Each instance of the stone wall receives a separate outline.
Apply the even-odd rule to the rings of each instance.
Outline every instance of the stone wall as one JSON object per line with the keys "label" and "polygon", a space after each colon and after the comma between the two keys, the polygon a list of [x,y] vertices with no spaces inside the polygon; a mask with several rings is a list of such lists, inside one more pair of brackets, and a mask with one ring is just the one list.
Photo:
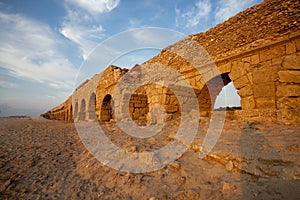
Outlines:
{"label": "stone wall", "polygon": [[48,119],[54,119],[58,120],[73,121],[74,119],[73,115],[74,113],[72,103],[72,94],[65,102],[49,111],[41,115],[42,116]]}
{"label": "stone wall", "polygon": [[95,74],[91,79],[86,81],[85,84],[82,85],[77,88],[73,94],[72,103],[74,107],[74,119],[75,121],[82,120],[80,121],[88,120],[92,120],[90,121],[96,120],[98,116],[96,115],[95,111],[96,107],[95,105],[97,101],[96,89],[98,84],[98,81],[101,76],[101,74]]}
{"label": "stone wall", "polygon": [[[100,121],[109,121],[110,119],[114,119],[114,115],[110,109],[109,107],[102,108],[102,106],[107,104],[103,104],[103,100],[109,96],[112,96],[113,90],[116,85],[121,77],[127,72],[128,72],[128,69],[122,69],[116,66],[109,66],[102,74],[101,78],[99,78],[97,83],[96,90],[97,101],[96,104],[96,112]],[[112,97],[110,105],[113,106],[114,102],[114,100]],[[105,110],[105,112],[101,111]],[[108,113],[111,112],[110,114]]]}
{"label": "stone wall", "polygon": [[276,40],[285,35],[293,34],[299,32],[300,22],[300,1],[296,0],[265,0],[265,1],[242,12],[211,29],[202,33],[192,35],[188,36],[202,45],[214,60],[217,60],[228,57],[229,55],[238,54],[241,52],[266,44],[273,40]]}
{"label": "stone wall", "polygon": [[135,121],[138,123],[139,121],[142,122],[144,121],[145,123],[147,120],[147,115],[149,111],[149,106],[147,93],[143,87],[141,87],[132,95],[131,96],[129,102],[129,109],[130,117]]}
{"label": "stone wall", "polygon": [[[201,116],[208,116],[213,109],[214,102],[221,89],[231,81],[237,90],[240,97],[242,110],[235,111],[231,116],[243,120],[262,120],[283,123],[300,123],[300,117],[300,1],[290,1],[267,0],[262,3],[236,15],[225,22],[203,33],[192,35],[164,49],[156,56],[141,65],[157,64],[161,66],[166,66],[180,73],[193,89],[198,99]],[[49,119],[72,120],[78,121],[91,120],[109,121],[114,118],[114,114],[110,107],[114,106],[129,109],[130,117],[134,120],[145,120],[149,123],[164,122],[160,119],[151,118],[151,112],[157,112],[157,105],[161,105],[168,115],[166,119],[171,119],[174,114],[180,114],[181,110],[178,100],[173,91],[162,85],[145,83],[145,85],[132,96],[128,105],[119,104],[118,97],[113,96],[113,91],[120,78],[130,71],[114,66],[110,66],[103,72],[95,76],[90,80],[81,85],[67,101],[43,115]],[[185,95],[186,103],[190,96]],[[137,79],[142,73],[136,73]],[[150,74],[157,74],[154,69]],[[169,75],[166,71],[165,77]],[[137,66],[131,70],[136,70]],[[182,88],[182,93],[186,90]],[[70,111],[75,113],[71,115]],[[204,52],[201,47],[205,48]]]}
{"label": "stone wall", "polygon": [[[265,41],[254,48],[248,49],[215,61],[215,63],[223,80],[224,85],[232,81],[241,99],[242,112],[245,118],[250,118],[263,117],[270,118],[275,121],[299,121],[299,109],[300,97],[299,88],[300,76],[299,78],[300,65],[299,54],[300,32],[298,31],[295,33],[283,36],[279,38]],[[211,105],[213,105],[215,98],[223,86],[221,85],[215,85],[215,91],[208,92],[206,87],[217,75],[209,71],[205,71],[201,74],[197,74],[193,68],[197,68],[181,56],[173,53],[174,51],[167,48],[157,56],[146,62],[149,63],[159,63],[172,68],[180,72],[190,83],[195,89],[196,94],[199,96],[199,105],[202,110],[211,110]],[[189,52],[191,48],[187,46],[185,40],[177,43],[175,48],[184,49],[188,52],[193,55],[193,52]]]}

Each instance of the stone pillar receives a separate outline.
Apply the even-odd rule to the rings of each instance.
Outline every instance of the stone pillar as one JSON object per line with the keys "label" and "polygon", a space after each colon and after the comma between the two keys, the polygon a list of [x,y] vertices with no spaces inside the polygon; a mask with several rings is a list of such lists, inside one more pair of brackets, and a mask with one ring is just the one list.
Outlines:
{"label": "stone pillar", "polygon": [[97,121],[97,116],[95,110],[89,110],[88,112],[87,110],[88,116],[88,120],[91,121]]}
{"label": "stone pillar", "polygon": [[78,115],[78,121],[85,121],[86,119],[86,112],[79,112]]}

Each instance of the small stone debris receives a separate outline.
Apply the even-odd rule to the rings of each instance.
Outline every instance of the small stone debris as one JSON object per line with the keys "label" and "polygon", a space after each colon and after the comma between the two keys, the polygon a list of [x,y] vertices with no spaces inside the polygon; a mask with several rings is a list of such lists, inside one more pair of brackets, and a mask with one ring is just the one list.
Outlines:
{"label": "small stone debris", "polygon": [[235,190],[235,188],[234,184],[226,182],[224,182],[223,185],[222,192],[224,193]]}
{"label": "small stone debris", "polygon": [[180,163],[176,161],[169,163],[169,166],[177,170],[180,169]]}
{"label": "small stone debris", "polygon": [[229,161],[226,165],[225,164],[226,170],[231,171],[233,170],[234,166],[233,162],[231,161]]}

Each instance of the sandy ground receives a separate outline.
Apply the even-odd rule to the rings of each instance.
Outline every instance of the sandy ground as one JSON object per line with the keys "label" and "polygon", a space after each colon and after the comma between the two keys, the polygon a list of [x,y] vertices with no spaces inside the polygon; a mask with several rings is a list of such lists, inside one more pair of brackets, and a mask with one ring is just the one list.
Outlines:
{"label": "sandy ground", "polygon": [[[290,126],[250,123],[240,123],[233,121],[226,121],[221,137],[211,153],[204,159],[199,159],[199,150],[196,146],[203,140],[203,136],[207,126],[207,121],[203,120],[198,134],[192,146],[178,159],[160,170],[147,173],[136,174],[119,171],[102,165],[84,147],[77,133],[73,123],[47,120],[39,117],[33,118],[0,118],[0,199],[152,199],[288,199],[299,199],[300,193],[300,126]],[[135,140],[121,133],[115,124],[103,124],[102,126],[106,131],[109,138],[121,147],[137,151],[160,148],[171,140],[172,131],[175,125],[165,129],[163,134],[149,141]]]}

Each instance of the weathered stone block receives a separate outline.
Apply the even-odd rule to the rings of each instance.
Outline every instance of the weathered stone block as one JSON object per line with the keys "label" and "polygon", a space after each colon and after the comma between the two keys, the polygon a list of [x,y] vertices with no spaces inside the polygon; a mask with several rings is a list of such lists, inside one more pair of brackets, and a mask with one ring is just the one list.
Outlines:
{"label": "weathered stone block", "polygon": [[218,66],[218,68],[222,74],[223,73],[230,72],[232,67],[232,63],[230,62],[227,63],[220,66]]}
{"label": "weathered stone block", "polygon": [[252,85],[248,85],[244,87],[239,90],[238,93],[241,97],[246,97],[252,95],[253,95],[253,90]]}
{"label": "weathered stone block", "polygon": [[171,106],[166,106],[166,112],[169,113],[174,113],[178,111],[178,106],[173,106],[169,105]]}
{"label": "weathered stone block", "polygon": [[247,76],[248,75],[245,75],[239,78],[234,81],[233,81],[236,88],[239,89],[240,89],[250,84],[249,80]]}
{"label": "weathered stone block", "polygon": [[282,97],[277,100],[277,107],[280,109],[286,109],[300,107],[300,97],[292,98],[286,97]]}
{"label": "weathered stone block", "polygon": [[279,66],[277,65],[273,65],[271,66],[260,68],[255,69],[252,74],[253,79],[253,83],[256,84],[275,81],[278,79],[278,74]]}
{"label": "weathered stone block", "polygon": [[140,116],[138,112],[134,112],[132,115],[133,120],[139,119],[139,115]]}
{"label": "weathered stone block", "polygon": [[254,85],[253,88],[254,97],[257,98],[270,97],[274,97],[275,95],[275,84],[272,82],[268,82],[270,83],[256,84]]}
{"label": "weathered stone block", "polygon": [[246,57],[241,60],[245,63],[250,63],[251,61],[251,57]]}
{"label": "weathered stone block", "polygon": [[257,108],[262,109],[275,109],[276,107],[276,105],[275,98],[257,98],[256,100],[256,104]]}
{"label": "weathered stone block", "polygon": [[268,66],[272,64],[272,60],[266,60],[268,61],[264,61],[260,63],[262,66]]}
{"label": "weathered stone block", "polygon": [[191,86],[194,87],[198,87],[196,86],[197,84],[196,77],[192,77],[187,79]]}
{"label": "weathered stone block", "polygon": [[250,57],[251,64],[258,64],[260,62],[259,57],[259,55],[257,54],[253,55]]}
{"label": "weathered stone block", "polygon": [[243,67],[246,71],[247,72],[251,71],[252,70],[252,66],[251,66],[250,62],[245,62],[247,63],[244,63]]}
{"label": "weathered stone block", "polygon": [[295,43],[295,44],[297,51],[300,51],[300,40],[296,40]]}
{"label": "weathered stone block", "polygon": [[239,62],[239,65],[236,65],[232,66],[232,69],[230,73],[229,74],[230,78],[233,80],[235,80],[239,78],[247,73],[245,69],[242,67],[244,66],[242,62]]}
{"label": "weathered stone block", "polygon": [[147,91],[147,96],[150,97],[156,94],[155,92],[156,91],[151,88],[150,87]]}
{"label": "weathered stone block", "polygon": [[266,61],[270,60],[274,58],[280,57],[284,55],[285,55],[285,46],[283,45],[279,46],[277,46],[265,51],[261,52],[260,51],[259,57],[260,55],[260,61]]}
{"label": "weathered stone block", "polygon": [[285,57],[284,58],[282,66],[287,69],[300,69],[300,53],[296,53],[296,54],[289,55]]}
{"label": "weathered stone block", "polygon": [[289,54],[296,53],[296,50],[297,52],[296,46],[294,42],[289,42],[291,43],[287,43],[286,46],[286,54]]}
{"label": "weathered stone block", "polygon": [[281,84],[277,86],[277,90],[276,95],[279,97],[295,97],[300,96],[300,84],[291,85]]}
{"label": "weathered stone block", "polygon": [[248,96],[250,97],[245,97],[241,99],[241,106],[243,110],[249,110],[254,109],[256,105],[255,102],[254,97],[252,96]]}
{"label": "weathered stone block", "polygon": [[271,60],[271,63],[274,64],[280,64],[280,66],[283,60],[283,56],[279,57],[278,57]]}
{"label": "weathered stone block", "polygon": [[139,108],[143,108],[147,106],[146,104],[136,103],[135,102],[134,107]]}
{"label": "weathered stone block", "polygon": [[152,95],[154,96],[150,96],[150,100],[149,100],[152,104],[156,103],[160,103],[161,97],[160,99],[160,95]]}
{"label": "weathered stone block", "polygon": [[247,76],[249,80],[250,84],[253,84],[253,75],[252,74],[254,73],[251,72],[246,74],[248,75]]}
{"label": "weathered stone block", "polygon": [[300,83],[300,71],[290,70],[286,71],[280,71],[278,72],[279,76],[279,81],[282,82],[298,83]]}
{"label": "weathered stone block", "polygon": [[166,105],[170,104],[170,95],[164,95],[164,101],[161,103],[164,103]]}
{"label": "weathered stone block", "polygon": [[143,115],[148,113],[149,112],[149,108],[147,107],[142,108],[140,110],[140,114],[142,114]]}
{"label": "weathered stone block", "polygon": [[285,124],[290,124],[294,123],[295,124],[299,124],[300,120],[300,109],[281,109],[277,111],[277,121]]}

